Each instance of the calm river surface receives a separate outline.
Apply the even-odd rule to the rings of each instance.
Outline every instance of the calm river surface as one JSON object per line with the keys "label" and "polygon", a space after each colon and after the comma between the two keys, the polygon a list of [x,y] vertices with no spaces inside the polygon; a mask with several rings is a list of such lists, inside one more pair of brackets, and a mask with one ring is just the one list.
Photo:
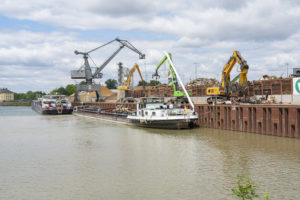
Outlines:
{"label": "calm river surface", "polygon": [[300,140],[228,131],[209,129],[202,129],[175,131],[138,128],[69,115],[65,116],[49,116],[37,114],[28,107],[0,107],[0,200],[52,200],[56,199],[65,200],[123,199],[134,200],[158,200],[195,199],[212,200],[235,199],[231,194],[231,188],[236,186],[237,174],[248,174],[259,186],[260,199],[263,199],[264,190],[268,189],[272,200],[279,200],[288,199],[293,200],[300,199]]}

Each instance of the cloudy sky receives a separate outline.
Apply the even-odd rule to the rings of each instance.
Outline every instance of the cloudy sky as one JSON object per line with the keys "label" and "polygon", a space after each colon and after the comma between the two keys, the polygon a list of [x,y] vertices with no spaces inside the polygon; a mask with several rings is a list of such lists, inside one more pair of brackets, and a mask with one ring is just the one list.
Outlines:
{"label": "cloudy sky", "polygon": [[[123,62],[126,67],[132,67],[135,62],[139,64],[146,79],[150,80],[157,64],[163,56],[162,51],[168,51],[172,53],[174,62],[182,78],[186,82],[196,77],[210,77],[220,79],[222,68],[231,55],[234,49],[239,50],[250,66],[248,76],[250,80],[259,79],[263,74],[287,76],[287,68],[290,73],[293,67],[300,67],[300,0],[292,0],[188,0],[184,1],[140,0],[53,0],[49,1],[35,0],[2,0],[0,8],[0,87],[6,87],[15,92],[25,92],[29,90],[40,90],[48,92],[54,88],[76,82],[70,78],[70,70],[80,68],[83,63],[82,57],[74,54],[74,50],[87,51],[96,47],[117,37],[130,41],[133,45],[146,54],[146,60],[139,60],[138,55],[127,49],[123,49],[107,66],[103,71],[104,75],[102,83],[109,78],[117,78],[117,62]],[[104,60],[118,48],[118,44],[114,43],[90,54],[97,67],[101,65]],[[161,72],[163,76],[161,81],[165,81],[168,66],[163,66]],[[238,64],[233,70],[233,75],[238,73]],[[92,67],[96,66],[91,62]]]}

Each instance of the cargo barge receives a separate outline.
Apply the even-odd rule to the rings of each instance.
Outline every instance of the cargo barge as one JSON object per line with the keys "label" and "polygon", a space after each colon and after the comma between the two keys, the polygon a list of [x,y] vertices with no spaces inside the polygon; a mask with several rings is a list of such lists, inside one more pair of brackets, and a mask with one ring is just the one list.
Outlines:
{"label": "cargo barge", "polygon": [[197,114],[190,109],[182,105],[174,104],[169,102],[163,98],[142,98],[136,105],[136,111],[131,111],[120,108],[102,108],[95,106],[75,106],[74,111],[75,115],[89,117],[117,123],[132,125],[148,128],[171,129],[183,129],[194,128],[196,122],[198,118]]}
{"label": "cargo barge", "polygon": [[130,114],[127,112],[121,112],[117,111],[114,109],[110,108],[100,109],[99,107],[93,106],[75,106],[74,109],[74,115],[99,119],[116,123],[126,124],[130,124],[130,120],[126,117]]}
{"label": "cargo barge", "polygon": [[142,98],[137,105],[137,110],[134,114],[127,117],[130,121],[132,123],[138,126],[143,127],[157,128],[166,129],[186,129],[195,127],[195,123],[198,119],[198,115],[186,106],[185,101],[183,104],[175,100],[183,101],[179,99],[172,99],[166,102],[165,98]]}
{"label": "cargo barge", "polygon": [[[195,127],[195,123],[198,119],[198,115],[195,112],[194,105],[185,87],[178,74],[169,54],[164,51],[165,57],[163,63],[167,58],[171,67],[170,68],[173,74],[172,84],[177,85],[179,83],[183,91],[184,92],[178,91],[174,93],[174,97],[169,99],[161,98],[154,98],[150,97],[146,98],[141,98],[137,104],[136,110],[132,112],[125,112],[119,113],[117,109],[109,111],[98,108],[88,107],[82,108],[80,107],[75,109],[76,113],[80,113],[82,115],[90,115],[103,119],[111,120],[128,124],[132,124],[138,126],[149,128],[172,129],[186,129]],[[156,76],[158,76],[156,71]]]}
{"label": "cargo barge", "polygon": [[50,114],[55,115],[68,114],[72,114],[73,112],[73,107],[66,97],[64,96],[66,95],[46,95],[42,97],[32,101],[32,109],[41,114]]}

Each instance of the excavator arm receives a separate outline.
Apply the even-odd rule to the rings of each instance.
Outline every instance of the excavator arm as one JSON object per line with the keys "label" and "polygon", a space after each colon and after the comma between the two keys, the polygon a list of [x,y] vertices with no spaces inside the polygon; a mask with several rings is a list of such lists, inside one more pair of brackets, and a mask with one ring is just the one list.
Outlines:
{"label": "excavator arm", "polygon": [[237,61],[240,65],[241,72],[240,75],[240,82],[239,80],[240,85],[245,86],[246,86],[248,81],[247,79],[247,75],[249,67],[246,60],[242,57],[240,53],[237,51],[236,55],[237,59]]}
{"label": "excavator arm", "polygon": [[[171,81],[169,81],[174,90],[174,97],[181,97],[185,95],[185,93],[181,91],[179,91],[179,88],[177,78],[175,71],[172,66],[169,60],[170,59],[172,62],[172,57],[171,53],[167,53],[167,55],[163,57],[163,58],[158,65],[155,72],[152,76],[152,78],[155,77],[160,77],[158,73],[158,71],[163,63],[164,63],[167,59],[169,63],[169,67],[171,74]],[[190,91],[189,94],[190,95],[191,95]],[[169,56],[169,59],[168,58]]]}
{"label": "excavator arm", "polygon": [[230,83],[230,75],[231,71],[236,63],[237,62],[238,62],[240,66],[241,72],[238,76],[234,78],[232,82],[235,82],[239,77],[239,82],[241,86],[245,87],[247,84],[247,75],[249,67],[246,60],[245,60],[237,50],[233,50],[233,54],[225,65],[222,71],[222,77],[221,86],[217,87],[208,87],[206,91],[207,95],[228,97],[226,98],[228,98],[231,93]]}
{"label": "excavator arm", "polygon": [[144,81],[142,75],[140,71],[139,66],[138,64],[135,64],[130,71],[128,77],[125,81],[123,81],[120,87],[117,88],[120,90],[128,90],[130,86],[132,79],[133,73],[134,75],[135,70],[137,70],[142,81],[143,83]]}
{"label": "excavator arm", "polygon": [[[171,84],[174,90],[174,92],[178,90],[178,84],[176,79],[176,75],[170,63],[169,62],[169,67],[171,74],[172,77]],[[164,56],[162,60],[161,60],[156,68],[156,70],[154,74],[153,73],[152,78],[154,77],[158,78],[160,77],[158,73],[158,71],[163,63],[168,59],[167,56]],[[171,53],[167,53],[169,56],[172,61],[172,57]]]}
{"label": "excavator arm", "polygon": [[242,85],[246,85],[247,83],[247,75],[249,67],[246,60],[245,60],[237,50],[235,50],[234,49],[233,54],[225,65],[223,69],[222,76],[222,80],[221,91],[222,91],[226,94],[230,93],[230,74],[232,69],[236,63],[237,61],[240,65],[241,72],[240,75],[240,79],[239,83]]}

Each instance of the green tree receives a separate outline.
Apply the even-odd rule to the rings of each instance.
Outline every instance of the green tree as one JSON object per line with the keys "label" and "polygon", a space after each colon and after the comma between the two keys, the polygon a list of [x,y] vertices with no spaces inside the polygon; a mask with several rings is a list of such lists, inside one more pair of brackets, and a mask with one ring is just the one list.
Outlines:
{"label": "green tree", "polygon": [[30,91],[29,90],[26,94],[26,99],[28,100],[32,100],[36,98],[36,94],[34,92]]}
{"label": "green tree", "polygon": [[41,91],[37,91],[33,93],[35,93],[35,98],[38,98],[44,96],[42,95],[46,95],[46,93]]}
{"label": "green tree", "polygon": [[24,93],[14,93],[14,99],[17,100],[23,100],[27,99],[26,94]]}
{"label": "green tree", "polygon": [[62,95],[66,95],[68,96],[74,93],[75,93],[76,87],[74,84],[70,84],[65,87],[62,86],[58,88],[53,89],[49,94],[53,95],[57,94]]}
{"label": "green tree", "polygon": [[107,79],[105,82],[107,88],[112,89],[116,89],[117,87],[117,81],[114,79]]}
{"label": "green tree", "polygon": [[67,92],[65,88],[64,87],[60,87],[57,89],[57,93],[61,95],[67,95]]}
{"label": "green tree", "polygon": [[34,91],[29,91],[25,93],[14,93],[14,99],[17,100],[30,100],[37,99],[37,98],[42,96],[46,94],[46,93],[41,91],[37,91],[33,92]]}
{"label": "green tree", "polygon": [[249,177],[242,175],[238,175],[238,183],[237,181],[238,187],[233,189],[232,188],[232,193],[240,199],[245,200],[251,200],[259,196],[258,195],[257,192],[256,194],[257,186]]}
{"label": "green tree", "polygon": [[55,94],[62,95],[67,95],[67,92],[65,88],[64,87],[60,87],[58,88],[57,88],[51,91],[50,94],[55,95]]}
{"label": "green tree", "polygon": [[75,85],[74,84],[70,84],[68,85],[67,85],[65,89],[66,89],[67,95],[69,96],[74,93],[75,93],[76,89]]}
{"label": "green tree", "polygon": [[49,94],[53,95],[58,94],[58,88],[54,89],[52,91],[51,90]]}

